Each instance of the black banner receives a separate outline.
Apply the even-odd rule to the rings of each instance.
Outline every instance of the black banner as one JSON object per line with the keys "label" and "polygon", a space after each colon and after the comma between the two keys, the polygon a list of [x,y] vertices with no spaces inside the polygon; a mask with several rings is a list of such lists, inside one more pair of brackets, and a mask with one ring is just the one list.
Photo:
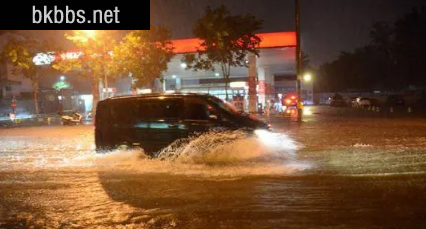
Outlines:
{"label": "black banner", "polygon": [[149,29],[150,21],[150,2],[145,0],[55,0],[29,0],[23,1],[10,0],[2,2],[2,12],[0,15],[2,29],[59,29],[63,30],[88,29]]}

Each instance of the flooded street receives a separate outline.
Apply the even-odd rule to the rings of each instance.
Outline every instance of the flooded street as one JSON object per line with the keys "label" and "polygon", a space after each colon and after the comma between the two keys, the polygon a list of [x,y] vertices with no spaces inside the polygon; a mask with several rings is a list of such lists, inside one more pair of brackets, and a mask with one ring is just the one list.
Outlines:
{"label": "flooded street", "polygon": [[[139,151],[118,151],[105,155],[97,155],[94,150],[93,135],[93,126],[59,127],[44,127],[0,129],[0,228],[426,228],[426,121],[419,119],[399,119],[342,117],[319,110],[300,127],[281,118],[270,118],[276,133],[243,138],[237,133],[218,133],[200,137],[181,146],[164,151],[161,159],[148,159]],[[218,143],[213,140],[226,138],[230,141]]]}

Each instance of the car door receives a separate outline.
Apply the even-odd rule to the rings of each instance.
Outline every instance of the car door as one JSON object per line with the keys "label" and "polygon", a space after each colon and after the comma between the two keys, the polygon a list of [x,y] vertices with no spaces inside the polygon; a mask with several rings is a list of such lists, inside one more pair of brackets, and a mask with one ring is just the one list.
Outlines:
{"label": "car door", "polygon": [[129,99],[118,101],[114,101],[111,106],[111,118],[110,123],[111,127],[111,134],[114,138],[114,146],[135,146],[139,145],[147,140],[148,129],[144,127],[143,123],[147,123],[146,118],[139,113],[140,110],[141,100]]}
{"label": "car door", "polygon": [[171,97],[167,98],[163,97],[157,97],[155,98],[147,99],[144,103],[143,111],[141,111],[147,118],[148,122],[147,122],[149,130],[148,140],[149,144],[145,144],[145,149],[149,151],[156,152],[169,145],[179,138],[178,129],[182,123],[182,116],[184,105],[183,99],[178,97],[175,98]]}
{"label": "car door", "polygon": [[179,133],[181,137],[186,137],[192,135],[196,133],[204,133],[214,129],[220,128],[222,121],[222,115],[217,112],[215,108],[205,101],[200,99],[194,98],[186,98],[185,101],[184,117],[183,127],[179,129]]}

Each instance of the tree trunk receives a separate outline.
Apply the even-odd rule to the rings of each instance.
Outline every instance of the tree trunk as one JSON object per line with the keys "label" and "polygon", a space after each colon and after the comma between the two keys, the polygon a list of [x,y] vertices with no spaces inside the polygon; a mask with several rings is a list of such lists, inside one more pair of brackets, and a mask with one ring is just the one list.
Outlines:
{"label": "tree trunk", "polygon": [[156,84],[156,79],[158,78],[155,78],[148,84],[149,88],[150,90],[151,88],[151,93],[158,93],[156,86],[155,88]]}
{"label": "tree trunk", "polygon": [[96,107],[99,100],[99,80],[96,76],[92,76],[92,91],[93,95],[92,104],[92,118],[96,111]]}
{"label": "tree trunk", "polygon": [[228,80],[229,76],[225,76],[224,80],[225,78],[225,89],[226,101],[230,101],[227,99],[229,99],[228,94]]}
{"label": "tree trunk", "polygon": [[39,107],[38,100],[39,88],[39,84],[38,79],[34,79],[32,83],[33,83],[33,90],[34,88],[33,96],[35,108],[35,114],[39,114]]}

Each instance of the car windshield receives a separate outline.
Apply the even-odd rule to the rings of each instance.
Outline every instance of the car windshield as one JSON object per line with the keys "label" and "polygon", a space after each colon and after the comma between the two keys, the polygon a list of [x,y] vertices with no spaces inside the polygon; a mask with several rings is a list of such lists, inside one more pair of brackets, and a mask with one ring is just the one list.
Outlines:
{"label": "car windshield", "polygon": [[241,113],[235,106],[228,102],[217,98],[213,98],[215,99],[211,99],[211,101],[215,102],[219,107],[227,112],[227,113],[232,114],[239,114]]}

